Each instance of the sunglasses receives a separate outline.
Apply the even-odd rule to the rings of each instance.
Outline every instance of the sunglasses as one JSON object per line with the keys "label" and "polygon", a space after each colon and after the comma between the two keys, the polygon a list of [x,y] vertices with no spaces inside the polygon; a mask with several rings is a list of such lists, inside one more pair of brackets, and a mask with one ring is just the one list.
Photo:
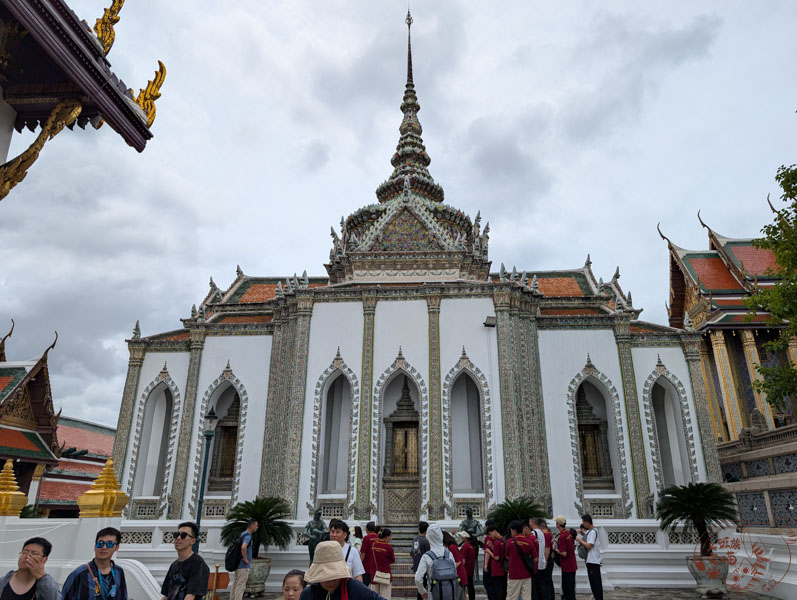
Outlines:
{"label": "sunglasses", "polygon": [[181,539],[185,539],[189,537],[193,539],[196,539],[192,535],[186,532],[174,532],[173,535],[175,540],[179,538]]}
{"label": "sunglasses", "polygon": [[98,540],[95,544],[95,548],[100,549],[105,548],[103,547],[110,549],[114,548],[116,546],[116,542],[114,541],[108,541]]}

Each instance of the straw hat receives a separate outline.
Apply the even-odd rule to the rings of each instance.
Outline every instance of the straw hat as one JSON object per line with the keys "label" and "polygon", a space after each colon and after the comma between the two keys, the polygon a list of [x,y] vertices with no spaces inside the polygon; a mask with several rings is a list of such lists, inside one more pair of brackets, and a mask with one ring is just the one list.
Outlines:
{"label": "straw hat", "polygon": [[318,583],[338,579],[347,578],[351,577],[351,571],[345,561],[340,544],[335,541],[322,541],[315,547],[314,559],[312,564],[303,577],[307,583]]}

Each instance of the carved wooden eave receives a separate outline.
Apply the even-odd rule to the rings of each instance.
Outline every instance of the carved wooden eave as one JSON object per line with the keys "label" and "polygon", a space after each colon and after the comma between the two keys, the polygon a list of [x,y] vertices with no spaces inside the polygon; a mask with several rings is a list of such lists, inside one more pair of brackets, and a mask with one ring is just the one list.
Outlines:
{"label": "carved wooden eave", "polygon": [[3,89],[5,100],[18,112],[17,129],[24,127],[33,128],[49,115],[55,105],[65,99],[75,99],[84,106],[77,125],[84,127],[90,121],[98,127],[102,118],[130,145],[140,152],[151,137],[146,115],[123,82],[111,70],[103,46],[88,26],[61,0],[0,0],[0,4],[7,10],[6,19],[12,16],[28,32],[16,52],[27,52],[46,78],[44,82],[16,81],[12,74]]}

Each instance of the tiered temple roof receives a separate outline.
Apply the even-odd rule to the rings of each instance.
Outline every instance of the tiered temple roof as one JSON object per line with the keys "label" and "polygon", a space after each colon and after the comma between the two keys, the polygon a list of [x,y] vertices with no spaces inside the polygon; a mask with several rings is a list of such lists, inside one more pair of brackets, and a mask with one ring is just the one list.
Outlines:
{"label": "tiered temple roof", "polygon": [[761,311],[751,318],[745,300],[758,288],[770,287],[777,282],[775,257],[770,250],[755,247],[752,239],[745,238],[739,239],[722,236],[713,230],[700,219],[700,223],[708,232],[709,250],[687,250],[676,245],[660,232],[662,238],[667,241],[670,254],[670,297],[668,310],[670,325],[678,328],[693,327],[699,330],[717,328],[736,328],[743,325],[747,328],[768,327],[769,313]]}

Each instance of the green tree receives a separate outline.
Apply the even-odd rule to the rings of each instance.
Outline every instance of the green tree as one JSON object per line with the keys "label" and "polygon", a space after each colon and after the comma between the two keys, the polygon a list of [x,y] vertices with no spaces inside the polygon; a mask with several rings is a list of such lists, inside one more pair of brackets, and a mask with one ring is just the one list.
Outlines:
{"label": "green tree", "polygon": [[[765,289],[758,288],[745,302],[753,314],[760,310],[771,313],[768,325],[782,328],[778,337],[766,344],[768,350],[775,352],[787,351],[790,339],[797,336],[797,165],[780,166],[775,178],[783,192],[780,199],[787,205],[779,209],[772,207],[775,217],[773,222],[762,229],[764,237],[753,241],[754,247],[771,250],[777,263],[775,268],[767,272],[780,280],[772,287]],[[797,396],[797,372],[788,359],[774,366],[757,365],[757,369],[764,379],[753,383],[755,389],[766,394],[767,402],[782,411],[785,397]]]}
{"label": "green tree", "polygon": [[508,524],[515,520],[526,522],[533,517],[547,517],[545,511],[540,505],[533,502],[533,500],[527,497],[520,497],[513,500],[508,499],[497,505],[488,513],[487,517],[495,522],[496,526],[501,533],[507,533]]}

